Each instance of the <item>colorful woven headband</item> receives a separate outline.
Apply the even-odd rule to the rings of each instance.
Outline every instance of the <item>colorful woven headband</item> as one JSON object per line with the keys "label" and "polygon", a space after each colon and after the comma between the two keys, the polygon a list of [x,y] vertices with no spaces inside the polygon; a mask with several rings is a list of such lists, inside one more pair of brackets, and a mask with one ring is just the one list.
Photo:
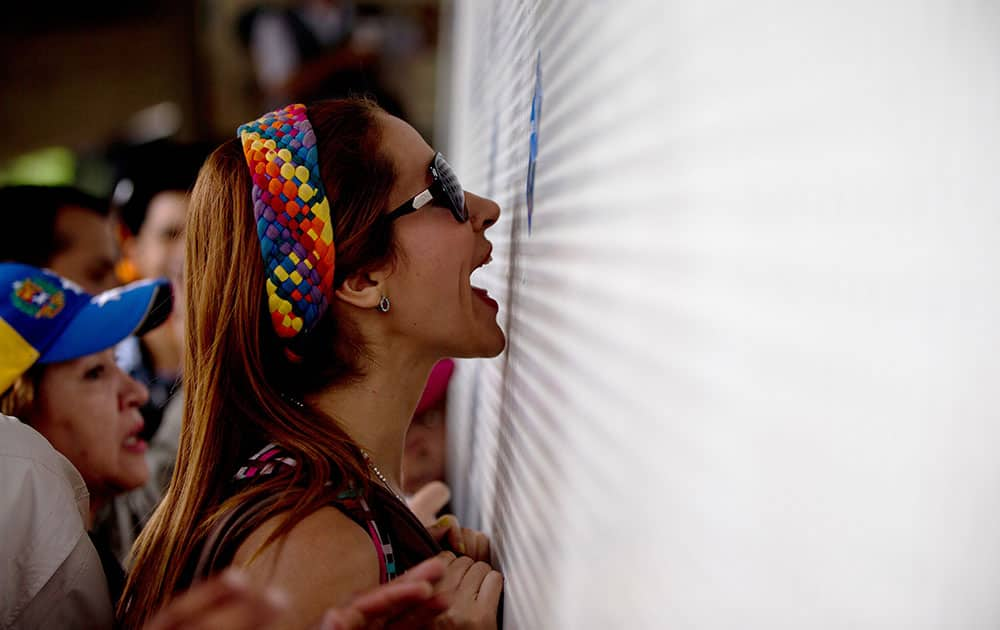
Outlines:
{"label": "colorful woven headband", "polygon": [[279,337],[291,343],[312,329],[328,308],[333,284],[335,253],[329,205],[318,165],[316,139],[303,104],[293,104],[238,127],[238,132],[253,179],[252,201],[266,274],[266,288],[272,323]]}

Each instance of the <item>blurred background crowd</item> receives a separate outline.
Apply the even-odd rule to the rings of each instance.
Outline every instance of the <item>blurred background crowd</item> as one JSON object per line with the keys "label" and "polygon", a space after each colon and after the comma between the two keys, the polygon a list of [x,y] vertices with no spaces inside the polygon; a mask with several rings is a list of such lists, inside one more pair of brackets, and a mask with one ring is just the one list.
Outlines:
{"label": "blurred background crowd", "polygon": [[211,146],[234,135],[237,125],[275,106],[362,91],[376,98],[383,107],[407,120],[428,139],[434,138],[437,49],[441,7],[438,0],[372,0],[361,2],[330,0],[98,0],[58,7],[45,3],[19,3],[5,9],[0,46],[5,62],[0,70],[0,118],[6,122],[6,140],[0,146],[0,183],[72,184],[95,196],[128,198],[130,191],[121,171],[166,162],[155,151],[166,142]]}

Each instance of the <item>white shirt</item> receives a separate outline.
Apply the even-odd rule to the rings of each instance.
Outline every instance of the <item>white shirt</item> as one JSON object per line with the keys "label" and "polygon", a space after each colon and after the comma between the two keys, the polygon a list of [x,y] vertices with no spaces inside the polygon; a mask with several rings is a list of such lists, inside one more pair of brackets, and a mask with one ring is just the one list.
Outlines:
{"label": "white shirt", "polygon": [[0,566],[0,628],[112,628],[113,613],[106,580],[99,557],[86,531],[85,525],[89,509],[89,496],[83,480],[77,470],[38,432],[14,418],[0,414]]}

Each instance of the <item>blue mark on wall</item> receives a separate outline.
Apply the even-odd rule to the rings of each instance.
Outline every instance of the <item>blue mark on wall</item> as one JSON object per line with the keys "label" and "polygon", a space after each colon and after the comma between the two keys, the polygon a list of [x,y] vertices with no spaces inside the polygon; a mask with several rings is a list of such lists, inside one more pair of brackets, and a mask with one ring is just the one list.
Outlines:
{"label": "blue mark on wall", "polygon": [[532,226],[535,173],[539,147],[539,134],[543,95],[542,90],[541,65],[540,66],[541,54],[539,49],[536,61],[536,72],[534,90],[531,107],[530,120],[530,135],[529,158],[526,191],[526,201],[528,221],[528,231],[530,236]]}

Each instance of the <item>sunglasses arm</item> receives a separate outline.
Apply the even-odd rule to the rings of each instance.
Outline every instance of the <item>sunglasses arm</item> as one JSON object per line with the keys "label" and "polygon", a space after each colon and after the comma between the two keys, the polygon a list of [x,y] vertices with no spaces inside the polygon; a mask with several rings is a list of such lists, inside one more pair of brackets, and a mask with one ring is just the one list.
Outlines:
{"label": "sunglasses arm", "polygon": [[418,209],[422,207],[428,203],[433,200],[433,194],[431,189],[427,189],[412,199],[412,207],[414,210]]}
{"label": "sunglasses arm", "polygon": [[426,189],[409,201],[405,203],[386,216],[389,221],[392,221],[406,215],[416,211],[434,199],[434,195],[431,189]]}

